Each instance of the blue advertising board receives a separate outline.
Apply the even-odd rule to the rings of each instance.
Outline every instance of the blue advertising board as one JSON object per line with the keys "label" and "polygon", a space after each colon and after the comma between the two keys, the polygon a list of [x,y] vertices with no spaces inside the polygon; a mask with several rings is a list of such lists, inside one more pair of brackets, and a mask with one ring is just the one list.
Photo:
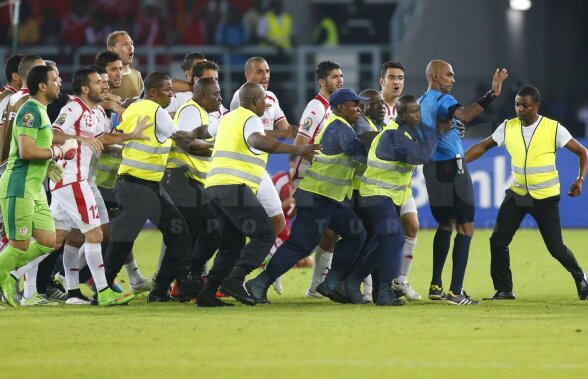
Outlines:
{"label": "blue advertising board", "polygon": [[[490,149],[482,157],[468,165],[475,188],[476,208],[475,225],[480,228],[493,228],[498,210],[503,199],[505,190],[511,185],[511,173],[510,158],[504,147]],[[578,176],[579,164],[577,156],[564,148],[557,152],[556,164],[559,172],[562,193],[560,205],[561,222],[563,227],[574,228],[588,228],[588,186],[584,187],[585,193],[575,198],[567,196],[568,189]],[[436,223],[430,212],[425,183],[421,168],[419,166],[412,180],[413,193],[418,209],[421,228],[436,228]],[[268,170],[272,174],[278,171],[288,170],[287,155],[270,155]],[[530,227],[536,227],[536,222],[528,215],[521,224],[521,228]],[[464,145],[466,149],[480,140],[474,139],[464,139]],[[588,140],[579,140],[586,147]]]}

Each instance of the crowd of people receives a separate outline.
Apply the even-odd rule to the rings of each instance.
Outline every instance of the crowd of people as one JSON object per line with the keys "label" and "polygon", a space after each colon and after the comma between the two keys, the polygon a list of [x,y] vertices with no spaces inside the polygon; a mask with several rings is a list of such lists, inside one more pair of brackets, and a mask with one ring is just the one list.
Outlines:
{"label": "crowd of people", "polygon": [[[10,55],[5,64],[6,86],[0,94],[2,173],[0,180],[0,205],[3,225],[0,258],[0,287],[7,305],[120,305],[130,303],[136,294],[148,291],[147,302],[194,301],[198,307],[234,306],[221,298],[228,295],[247,305],[269,303],[267,293],[272,284],[279,294],[284,290],[280,278],[294,266],[308,264],[308,256],[314,253],[313,276],[305,296],[343,303],[400,306],[423,298],[408,281],[420,227],[410,183],[415,168],[422,164],[432,213],[438,224],[433,244],[433,271],[427,298],[458,306],[480,304],[464,291],[463,285],[474,228],[474,190],[467,164],[494,146],[505,146],[512,159],[513,181],[502,204],[490,242],[491,272],[496,291],[490,300],[515,300],[508,247],[525,214],[532,214],[549,251],[573,277],[580,300],[588,300],[588,279],[573,254],[562,241],[558,207],[560,187],[555,161],[556,150],[565,146],[579,157],[579,174],[567,195],[580,196],[588,164],[587,150],[558,122],[539,115],[540,93],[534,86],[522,87],[514,100],[517,117],[505,121],[491,136],[464,152],[462,137],[468,123],[486,110],[501,93],[507,70],[495,70],[489,91],[474,102],[464,106],[450,94],[456,80],[450,63],[435,59],[426,66],[427,90],[421,97],[403,94],[405,66],[389,60],[382,65],[379,87],[357,91],[344,87],[344,68],[329,59],[318,63],[315,71],[319,92],[307,105],[297,126],[286,118],[276,94],[269,90],[271,70],[264,57],[249,57],[244,68],[245,82],[234,94],[227,110],[218,84],[220,66],[196,51],[186,54],[181,66],[186,78],[172,78],[160,71],[144,76],[133,67],[134,41],[127,31],[114,31],[106,36],[106,50],[97,54],[94,65],[77,68],[72,80],[73,96],[61,93],[58,65],[37,55]],[[157,271],[152,279],[143,277],[133,255],[134,242],[149,220],[164,235]],[[271,178],[266,169],[268,154],[290,154],[291,170]],[[445,291],[441,278],[454,230],[452,281]],[[124,266],[130,278],[131,292],[126,294],[115,280]],[[84,282],[94,289],[89,298],[79,288]],[[260,266],[262,272],[246,282],[246,278]],[[17,290],[22,276],[25,280],[22,294]],[[294,137],[293,145],[279,141]]]}

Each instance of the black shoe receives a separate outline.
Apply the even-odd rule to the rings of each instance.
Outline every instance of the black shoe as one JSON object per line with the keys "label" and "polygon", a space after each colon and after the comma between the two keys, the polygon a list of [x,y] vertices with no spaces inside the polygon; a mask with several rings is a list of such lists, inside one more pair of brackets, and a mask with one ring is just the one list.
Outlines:
{"label": "black shoe", "polygon": [[381,282],[379,291],[378,296],[375,302],[376,305],[381,306],[405,306],[405,301],[397,297],[391,287],[391,282],[387,283]]}
{"label": "black shoe", "polygon": [[177,300],[173,298],[172,298],[166,290],[166,292],[158,291],[154,290],[150,291],[147,297],[147,302],[172,302]]}
{"label": "black shoe", "polygon": [[493,296],[488,298],[484,298],[483,300],[515,300],[515,298],[516,298],[514,293],[509,291],[496,291],[496,292]]}
{"label": "black shoe", "polygon": [[319,284],[316,288],[316,292],[320,293],[320,294],[329,299],[334,301],[336,300],[333,300],[334,295],[336,297],[337,295],[333,293],[335,293],[336,285],[334,286],[329,285],[323,281],[323,282]]}
{"label": "black shoe", "polygon": [[178,296],[179,302],[189,302],[193,299],[198,297],[196,296],[201,292],[204,287],[204,282],[201,277],[195,278],[190,277],[190,279],[182,282],[179,286]]}
{"label": "black shoe", "polygon": [[228,303],[216,298],[216,296],[212,297],[203,296],[196,299],[196,306],[199,307],[230,307],[234,306],[234,304]]}
{"label": "black shoe", "polygon": [[[347,279],[336,288],[336,292],[341,293],[339,294],[344,294],[348,301],[348,303],[355,304],[364,304],[368,303],[364,300],[364,296],[360,290],[360,285],[356,282],[351,281]],[[343,291],[340,291],[342,287]]]}
{"label": "black shoe", "polygon": [[236,279],[226,279],[222,284],[219,289],[223,293],[234,298],[244,304],[251,306],[255,306],[256,302],[247,291],[244,285],[240,280]]}
{"label": "black shoe", "polygon": [[250,280],[245,283],[245,287],[248,292],[253,299],[254,299],[257,304],[271,304],[271,303],[267,297],[267,289],[264,290],[254,282],[255,279],[251,280]]}
{"label": "black shoe", "polygon": [[577,283],[576,283],[578,295],[580,300],[588,300],[588,280],[585,275],[583,280]]}

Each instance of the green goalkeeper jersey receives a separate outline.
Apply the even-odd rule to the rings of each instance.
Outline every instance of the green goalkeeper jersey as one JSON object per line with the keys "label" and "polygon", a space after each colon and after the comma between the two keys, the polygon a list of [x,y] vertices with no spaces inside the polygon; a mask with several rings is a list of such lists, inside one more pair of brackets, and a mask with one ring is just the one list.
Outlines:
{"label": "green goalkeeper jersey", "polygon": [[0,179],[0,198],[16,197],[39,200],[47,199],[43,185],[46,176],[49,160],[24,160],[20,158],[18,136],[32,137],[39,148],[51,148],[53,133],[46,106],[31,98],[18,111],[13,127],[10,150],[6,168]]}

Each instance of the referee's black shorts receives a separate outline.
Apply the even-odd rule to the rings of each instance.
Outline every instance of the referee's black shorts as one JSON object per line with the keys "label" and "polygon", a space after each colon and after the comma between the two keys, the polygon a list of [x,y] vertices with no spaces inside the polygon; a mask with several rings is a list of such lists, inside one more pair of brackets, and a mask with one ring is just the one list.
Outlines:
{"label": "referee's black shorts", "polygon": [[457,164],[455,159],[440,161],[430,161],[423,165],[423,173],[426,181],[426,185],[429,198],[430,206],[433,216],[438,223],[452,221],[458,224],[474,222],[475,206],[474,191],[470,173],[465,163],[463,163],[464,174],[458,174]]}

